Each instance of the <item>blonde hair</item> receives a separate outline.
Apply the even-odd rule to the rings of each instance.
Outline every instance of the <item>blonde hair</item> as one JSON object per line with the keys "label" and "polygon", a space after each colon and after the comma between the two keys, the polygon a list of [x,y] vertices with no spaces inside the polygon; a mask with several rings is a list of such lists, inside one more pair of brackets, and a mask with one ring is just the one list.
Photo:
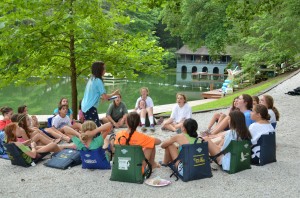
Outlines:
{"label": "blonde hair", "polygon": [[91,121],[85,121],[82,125],[82,129],[81,138],[84,142],[88,140],[87,139],[90,137],[84,132],[88,131],[91,131],[97,128],[97,124],[96,126],[95,122]]}
{"label": "blonde hair", "polygon": [[140,88],[140,95],[143,89],[147,91],[147,96],[149,96],[149,89],[147,87],[144,87]]}

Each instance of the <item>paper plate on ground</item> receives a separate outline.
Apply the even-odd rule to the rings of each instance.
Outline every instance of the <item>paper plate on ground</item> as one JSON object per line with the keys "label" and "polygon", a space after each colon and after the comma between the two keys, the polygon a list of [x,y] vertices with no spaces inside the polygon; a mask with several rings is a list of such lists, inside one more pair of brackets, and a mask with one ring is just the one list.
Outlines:
{"label": "paper plate on ground", "polygon": [[153,178],[145,180],[145,184],[156,187],[168,186],[167,185],[171,184],[171,181],[159,178]]}

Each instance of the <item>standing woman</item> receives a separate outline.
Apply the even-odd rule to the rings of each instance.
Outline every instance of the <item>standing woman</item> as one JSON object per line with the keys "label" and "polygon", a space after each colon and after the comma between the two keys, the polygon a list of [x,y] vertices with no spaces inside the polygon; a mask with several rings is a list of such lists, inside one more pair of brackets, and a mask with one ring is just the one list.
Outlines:
{"label": "standing woman", "polygon": [[82,111],[86,120],[91,120],[95,122],[98,127],[101,126],[100,121],[97,110],[99,103],[100,98],[104,101],[106,101],[112,96],[119,94],[119,90],[117,90],[110,94],[107,94],[104,85],[102,76],[104,75],[106,70],[104,62],[100,61],[97,61],[92,64],[91,70],[92,74],[86,86],[83,99],[81,105]]}

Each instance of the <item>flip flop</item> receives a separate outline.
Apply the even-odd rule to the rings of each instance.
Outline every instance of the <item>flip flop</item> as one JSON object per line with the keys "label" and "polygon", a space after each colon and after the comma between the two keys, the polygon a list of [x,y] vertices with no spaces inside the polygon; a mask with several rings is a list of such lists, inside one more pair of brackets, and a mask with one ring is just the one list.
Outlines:
{"label": "flip flop", "polygon": [[163,163],[162,161],[157,162],[162,166],[164,167],[168,167],[168,165]]}

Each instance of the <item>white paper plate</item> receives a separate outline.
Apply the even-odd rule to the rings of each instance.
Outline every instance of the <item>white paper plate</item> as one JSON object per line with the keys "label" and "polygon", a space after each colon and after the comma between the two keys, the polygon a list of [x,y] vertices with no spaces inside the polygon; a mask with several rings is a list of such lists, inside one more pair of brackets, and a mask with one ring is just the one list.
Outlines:
{"label": "white paper plate", "polygon": [[[150,179],[145,180],[145,184],[156,187],[168,186],[167,185],[171,184],[171,181],[163,179],[152,178]],[[159,183],[157,182],[158,180],[159,182]]]}

